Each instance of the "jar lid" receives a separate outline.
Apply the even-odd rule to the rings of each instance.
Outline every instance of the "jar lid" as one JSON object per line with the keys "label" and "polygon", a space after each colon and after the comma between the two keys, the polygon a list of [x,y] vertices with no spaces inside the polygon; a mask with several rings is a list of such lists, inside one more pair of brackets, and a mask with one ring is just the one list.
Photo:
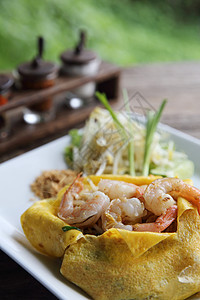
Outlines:
{"label": "jar lid", "polygon": [[68,50],[62,53],[60,57],[63,62],[67,64],[71,64],[80,65],[89,63],[92,60],[96,59],[97,57],[96,53],[90,50],[84,49],[86,36],[84,31],[81,31],[80,34],[79,41],[76,47],[72,50]]}
{"label": "jar lid", "polygon": [[12,86],[13,82],[13,79],[8,76],[4,74],[0,74],[0,92],[1,92],[8,89]]}
{"label": "jar lid", "polygon": [[85,50],[79,54],[75,54],[73,50],[69,50],[61,54],[61,60],[65,63],[70,64],[74,64],[79,65],[86,64],[93,60],[97,57],[95,53],[89,50]]}
{"label": "jar lid", "polygon": [[50,62],[40,60],[35,66],[33,62],[26,62],[22,64],[18,67],[18,71],[21,76],[34,79],[38,79],[46,77],[49,75],[58,71],[58,67],[54,64]]}
{"label": "jar lid", "polygon": [[17,69],[20,75],[23,77],[34,79],[38,79],[46,77],[51,74],[56,73],[58,70],[58,66],[55,64],[51,62],[45,61],[42,58],[44,47],[44,39],[41,37],[39,37],[38,40],[38,53],[37,55],[32,61],[23,63],[24,64],[19,65]]}

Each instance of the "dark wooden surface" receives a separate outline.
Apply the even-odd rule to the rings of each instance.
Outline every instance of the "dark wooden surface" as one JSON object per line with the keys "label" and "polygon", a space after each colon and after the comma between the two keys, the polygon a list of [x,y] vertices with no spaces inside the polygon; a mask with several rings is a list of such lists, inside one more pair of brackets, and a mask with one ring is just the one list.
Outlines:
{"label": "dark wooden surface", "polygon": [[[168,103],[163,115],[162,122],[200,139],[200,62],[185,62],[183,63],[178,63],[158,64],[134,66],[123,71],[121,83],[121,88],[127,88],[129,95],[138,95],[139,99],[143,98],[154,107],[157,108],[165,97],[168,99]],[[0,261],[1,277],[0,290],[1,292],[0,299],[57,299],[53,295],[40,284],[36,280],[13,261],[5,254],[1,252]],[[122,101],[120,101],[114,105],[117,109],[123,106]],[[22,148],[20,153],[24,152]]]}
{"label": "dark wooden surface", "polygon": [[25,106],[34,104],[39,103],[41,99],[47,98],[62,92],[68,91],[78,87],[89,82],[93,81],[99,84],[119,75],[120,68],[112,64],[103,61],[100,65],[98,73],[94,75],[81,77],[73,77],[65,76],[61,74],[55,81],[55,85],[51,87],[45,89],[31,90],[21,90],[17,88],[12,91],[11,96],[11,101],[0,107],[0,113],[8,110],[16,108],[21,106]]}
{"label": "dark wooden surface", "polygon": [[[0,112],[6,112],[8,116],[11,127],[9,136],[5,139],[0,141],[0,162],[4,161],[9,153],[9,157],[15,156],[20,151],[29,150],[31,144],[31,147],[36,147],[43,143],[62,135],[66,134],[67,130],[77,125],[83,123],[97,104],[97,100],[93,97],[95,99],[88,99],[83,108],[72,111],[65,103],[66,92],[90,82],[95,82],[97,90],[105,93],[110,101],[113,101],[118,98],[119,90],[119,85],[121,68],[107,62],[102,62],[98,73],[92,76],[76,77],[70,77],[59,75],[54,86],[40,90],[23,90],[16,88],[12,89],[10,98],[7,104],[0,106]],[[45,99],[51,99],[52,107],[51,107],[54,117],[47,122],[33,125],[26,124],[23,119],[23,112],[24,108],[33,104],[41,103]]]}

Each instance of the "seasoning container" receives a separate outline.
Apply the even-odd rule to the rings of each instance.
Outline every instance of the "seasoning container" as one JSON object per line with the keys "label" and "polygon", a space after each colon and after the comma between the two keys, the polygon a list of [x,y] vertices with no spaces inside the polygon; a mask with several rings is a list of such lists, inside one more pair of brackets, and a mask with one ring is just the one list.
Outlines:
{"label": "seasoning container", "polygon": [[[100,60],[96,53],[92,51],[85,48],[86,35],[84,31],[81,31],[80,34],[79,41],[75,49],[65,51],[61,54],[60,58],[62,62],[61,71],[62,74],[73,77],[77,77],[90,76],[95,75],[98,71],[100,63]],[[95,86],[96,86],[95,82],[90,82],[83,85],[71,91],[79,97],[85,98],[89,98],[93,96],[95,92]]]}
{"label": "seasoning container", "polygon": [[[58,66],[53,63],[48,61],[44,61],[42,58],[44,50],[44,39],[40,36],[37,43],[38,53],[36,57],[32,61],[21,64],[17,69],[19,77],[19,83],[22,89],[29,89],[36,90],[45,89],[54,85],[56,79],[58,75]],[[27,107],[24,112],[24,119],[26,123],[33,124],[44,122],[51,120],[54,116],[53,103],[53,99],[50,97],[43,99],[38,103]]]}
{"label": "seasoning container", "polygon": [[[11,89],[11,88],[13,84],[13,79],[6,75],[2,74],[0,74],[0,106],[5,105],[9,100]],[[10,133],[11,127],[10,121],[7,112],[4,112],[0,114],[0,141],[1,141],[8,137]]]}

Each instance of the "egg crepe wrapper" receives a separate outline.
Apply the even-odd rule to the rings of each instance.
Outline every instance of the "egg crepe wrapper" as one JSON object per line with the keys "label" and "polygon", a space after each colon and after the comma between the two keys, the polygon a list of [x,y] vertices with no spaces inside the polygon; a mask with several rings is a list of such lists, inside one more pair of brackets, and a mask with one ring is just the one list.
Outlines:
{"label": "egg crepe wrapper", "polygon": [[[62,233],[60,228],[67,224],[61,220],[56,216],[59,200],[45,200],[45,210],[48,211],[46,218],[41,214],[39,218],[45,225],[41,227],[46,230],[43,235],[47,234],[49,229],[53,230],[51,237],[42,252],[52,256],[52,250],[46,248],[50,247],[55,248],[52,243],[58,243],[59,251],[54,249],[53,255],[64,253],[61,269],[61,273],[70,281],[74,283],[88,293],[92,298],[104,300],[109,299],[184,299],[200,291],[200,218],[196,208],[186,200],[182,198],[178,198],[177,232],[170,233],[133,232],[120,229],[110,229],[100,236],[88,235],[82,235],[78,230],[72,230]],[[138,177],[135,180],[129,176],[125,180],[139,185],[148,184],[156,178],[150,178]],[[102,178],[92,176],[90,177],[96,185],[101,178]],[[120,176],[116,177],[111,176],[107,179],[124,180]],[[41,250],[37,245],[41,237],[37,239],[37,243],[32,243],[40,252]],[[30,242],[32,237],[26,234]],[[31,212],[31,218],[35,218]]]}
{"label": "egg crepe wrapper", "polygon": [[21,217],[21,224],[24,232],[27,238],[34,248],[35,248],[40,252],[46,255],[54,257],[62,257],[67,246],[68,246],[76,241],[82,233],[77,230],[72,230],[65,232],[61,228],[67,225],[64,221],[57,217],[57,214],[60,203],[60,198],[57,199],[51,199],[43,200],[35,202],[32,206],[25,211]]}

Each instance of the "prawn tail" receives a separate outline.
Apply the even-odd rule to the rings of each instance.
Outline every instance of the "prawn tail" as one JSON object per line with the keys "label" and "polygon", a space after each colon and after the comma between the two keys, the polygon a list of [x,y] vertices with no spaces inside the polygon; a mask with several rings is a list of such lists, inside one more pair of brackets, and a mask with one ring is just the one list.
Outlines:
{"label": "prawn tail", "polygon": [[199,215],[200,215],[200,197],[199,197],[196,202],[195,204],[196,204]]}
{"label": "prawn tail", "polygon": [[198,207],[198,212],[200,216],[200,200],[199,198]]}
{"label": "prawn tail", "polygon": [[73,212],[73,200],[71,196],[74,192],[79,193],[80,193],[83,188],[83,186],[82,182],[79,182],[79,179],[82,175],[82,173],[79,173],[73,181],[69,187],[68,187],[63,195],[59,208],[58,215],[61,219],[65,220],[68,215]]}
{"label": "prawn tail", "polygon": [[196,205],[199,214],[200,216],[200,192],[198,196],[193,198],[194,197],[188,198],[189,203],[190,201],[195,207]]}
{"label": "prawn tail", "polygon": [[200,190],[198,188],[191,186],[187,185],[187,188],[185,188],[179,193],[179,197],[180,196],[186,199],[192,204],[197,207],[197,209],[200,216]]}
{"label": "prawn tail", "polygon": [[195,207],[196,205],[199,214],[200,216],[200,196],[197,196],[199,197],[188,199],[189,203],[190,201]]}
{"label": "prawn tail", "polygon": [[174,205],[167,209],[165,213],[158,217],[154,223],[149,223],[137,224],[133,225],[133,230],[136,231],[142,231],[153,232],[157,232],[159,233],[163,231],[176,219],[177,215],[177,207],[178,206]]}

